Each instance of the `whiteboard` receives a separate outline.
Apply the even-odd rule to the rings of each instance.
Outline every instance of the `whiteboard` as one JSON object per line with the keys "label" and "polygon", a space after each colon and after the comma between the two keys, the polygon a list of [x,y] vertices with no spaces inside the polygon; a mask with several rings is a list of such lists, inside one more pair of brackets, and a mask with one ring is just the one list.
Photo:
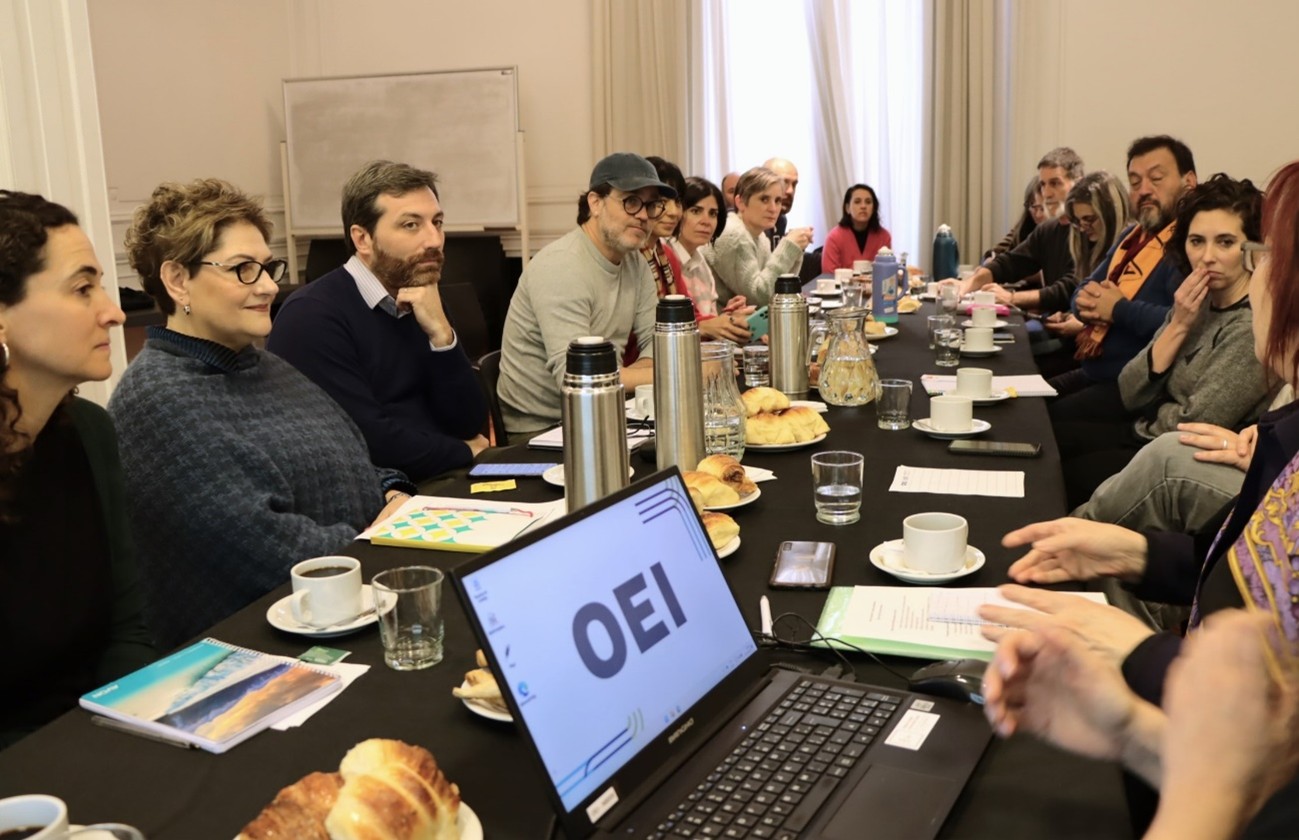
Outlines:
{"label": "whiteboard", "polygon": [[387,159],[434,171],[439,177],[438,190],[449,228],[468,227],[516,228],[520,224],[517,86],[515,67],[381,76],[292,79],[283,81],[291,233],[342,233],[341,189],[348,178],[370,160]]}

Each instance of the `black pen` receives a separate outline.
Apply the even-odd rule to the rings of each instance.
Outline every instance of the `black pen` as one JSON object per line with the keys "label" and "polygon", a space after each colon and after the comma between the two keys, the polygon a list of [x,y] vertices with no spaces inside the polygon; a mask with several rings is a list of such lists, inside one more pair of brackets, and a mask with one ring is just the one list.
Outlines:
{"label": "black pen", "polygon": [[183,749],[198,749],[197,745],[161,734],[139,729],[107,717],[93,714],[91,720],[93,724],[112,730],[138,736],[147,739]]}

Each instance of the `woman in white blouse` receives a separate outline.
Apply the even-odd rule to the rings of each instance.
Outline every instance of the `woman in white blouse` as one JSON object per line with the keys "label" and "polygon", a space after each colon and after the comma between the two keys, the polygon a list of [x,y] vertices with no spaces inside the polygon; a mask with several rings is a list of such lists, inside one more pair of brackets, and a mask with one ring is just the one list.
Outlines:
{"label": "woman in white blouse", "polygon": [[681,264],[684,283],[697,312],[700,332],[707,340],[726,339],[743,344],[752,337],[745,318],[755,310],[742,295],[733,296],[719,307],[717,282],[707,261],[707,254],[727,216],[721,189],[704,178],[692,177],[686,180],[681,202],[684,209],[677,236],[671,243]]}

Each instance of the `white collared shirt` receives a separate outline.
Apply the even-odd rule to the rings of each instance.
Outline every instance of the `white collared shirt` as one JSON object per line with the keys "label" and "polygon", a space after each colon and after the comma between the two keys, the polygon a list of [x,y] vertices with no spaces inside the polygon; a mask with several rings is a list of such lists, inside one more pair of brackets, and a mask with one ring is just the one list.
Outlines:
{"label": "white collared shirt", "polygon": [[[353,278],[360,294],[369,309],[379,308],[398,320],[414,313],[409,309],[400,309],[395,300],[364,261],[354,254],[343,267]],[[434,352],[442,352],[453,349],[458,345],[458,338],[453,330],[453,339],[446,347],[436,347],[430,338],[429,345]]]}
{"label": "white collared shirt", "polygon": [[696,250],[695,256],[691,256],[685,247],[675,237],[669,242],[680,260],[682,268],[682,276],[687,292],[701,316],[716,316],[718,297],[715,278],[705,258],[704,246]]}

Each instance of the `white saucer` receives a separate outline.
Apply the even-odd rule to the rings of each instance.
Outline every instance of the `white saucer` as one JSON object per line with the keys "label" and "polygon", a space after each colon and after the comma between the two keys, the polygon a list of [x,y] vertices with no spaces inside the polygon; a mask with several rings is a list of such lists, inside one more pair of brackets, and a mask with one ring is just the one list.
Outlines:
{"label": "white saucer", "polygon": [[875,567],[906,582],[928,585],[945,583],[971,574],[983,567],[986,558],[982,551],[972,546],[967,546],[965,563],[962,568],[950,573],[937,573],[914,570],[902,565],[901,558],[903,539],[895,539],[875,546],[869,553],[869,560]]}
{"label": "white saucer", "polygon": [[[564,468],[563,464],[556,464],[556,465],[544,471],[541,477],[547,483],[562,489],[565,487],[564,476]],[[629,478],[634,476],[634,467],[629,466]]]}
{"label": "white saucer", "polygon": [[[482,717],[499,722],[513,722],[512,715],[507,711],[502,711],[475,698],[460,698],[465,707],[470,711]],[[468,682],[462,682],[461,688],[468,688]]]}
{"label": "white saucer", "polygon": [[841,296],[838,298],[821,298],[820,307],[823,310],[835,309],[843,307],[844,303]]}
{"label": "white saucer", "polygon": [[726,505],[705,506],[705,510],[712,511],[726,511],[745,506],[757,500],[761,494],[761,488],[755,486],[755,490],[746,496],[741,497],[738,502]]}
{"label": "white saucer", "polygon": [[[1007,390],[995,391],[987,397],[976,398],[972,398],[974,405],[986,405],[998,403],[1012,398],[1013,396],[1011,392]],[[951,394],[961,396],[956,391],[952,391]]]}
{"label": "white saucer", "polygon": [[480,820],[476,813],[462,800],[458,809],[457,827],[460,833],[460,840],[483,840],[484,836],[483,828]]}
{"label": "white saucer", "polygon": [[362,608],[370,612],[348,623],[323,629],[318,629],[299,623],[294,617],[290,606],[291,594],[275,602],[268,610],[266,614],[267,621],[274,627],[285,632],[315,638],[330,638],[348,634],[377,622],[377,612],[373,611],[375,604],[372,586],[363,583],[361,596]]}
{"label": "white saucer", "polygon": [[795,443],[783,444],[761,444],[745,443],[746,451],[750,450],[768,452],[776,452],[791,451],[807,447],[820,442],[826,438],[828,433],[823,433],[809,440]]}
{"label": "white saucer", "polygon": [[790,407],[808,407],[819,413],[828,413],[828,405],[822,401],[802,400],[791,400]]}
{"label": "white saucer", "polygon": [[972,428],[962,432],[946,432],[935,429],[929,422],[929,418],[913,421],[912,427],[934,438],[942,440],[948,440],[968,437],[984,433],[991,428],[991,423],[976,418],[972,419]]}
{"label": "white saucer", "polygon": [[968,349],[963,343],[960,350],[961,355],[973,357],[985,357],[997,354],[1003,352],[1003,347],[999,346],[995,346],[990,349],[977,350]]}
{"label": "white saucer", "polygon": [[841,298],[843,294],[842,287],[840,290],[828,291],[813,290],[809,293],[810,295],[822,298]]}
{"label": "white saucer", "polygon": [[974,327],[983,326],[998,329],[1009,326],[1008,322],[999,319],[988,325],[976,325],[972,319],[968,319],[962,322],[961,326],[966,327]]}
{"label": "white saucer", "polygon": [[717,555],[719,559],[727,557],[735,553],[741,545],[741,540],[738,535],[720,548],[716,549]]}
{"label": "white saucer", "polygon": [[890,326],[885,326],[883,334],[865,332],[865,336],[868,341],[877,341],[892,337],[897,335],[899,331],[897,328]]}

